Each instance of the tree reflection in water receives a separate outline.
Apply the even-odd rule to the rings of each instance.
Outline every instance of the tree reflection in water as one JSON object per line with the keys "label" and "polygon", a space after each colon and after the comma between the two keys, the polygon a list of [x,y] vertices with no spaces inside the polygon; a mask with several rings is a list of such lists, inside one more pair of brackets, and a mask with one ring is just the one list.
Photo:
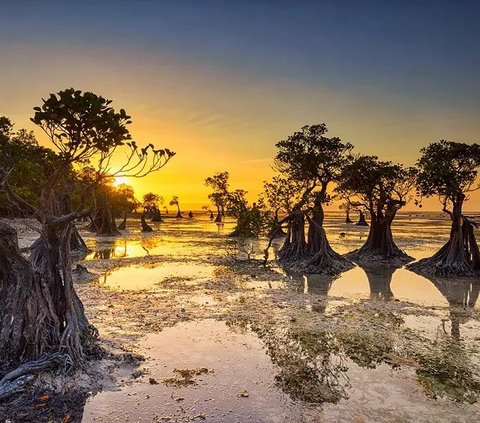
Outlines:
{"label": "tree reflection in water", "polygon": [[292,310],[290,319],[249,322],[251,328],[262,340],[273,363],[278,366],[277,385],[294,399],[312,403],[335,403],[348,396],[349,381],[348,370],[354,363],[364,369],[374,368],[381,363],[396,368],[408,366],[414,369],[418,380],[430,397],[445,397],[458,401],[476,402],[480,393],[480,383],[478,379],[478,364],[472,356],[470,345],[463,342],[460,337],[460,325],[466,322],[470,317],[479,295],[480,285],[472,280],[429,278],[450,304],[451,333],[442,330],[433,341],[420,332],[405,325],[403,316],[419,312],[431,321],[435,318],[431,312],[425,313],[425,309],[406,302],[389,302],[395,298],[390,284],[396,268],[363,266],[370,288],[370,299],[343,303],[326,313],[328,294],[336,278],[320,275],[292,276],[292,281],[300,292],[308,295],[304,300],[304,304],[313,306]]}

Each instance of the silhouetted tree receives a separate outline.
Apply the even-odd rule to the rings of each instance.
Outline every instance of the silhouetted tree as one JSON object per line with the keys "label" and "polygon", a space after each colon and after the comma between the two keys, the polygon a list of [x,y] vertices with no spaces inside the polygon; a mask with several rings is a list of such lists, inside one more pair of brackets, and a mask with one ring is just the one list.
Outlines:
{"label": "silhouetted tree", "polygon": [[357,210],[359,214],[359,219],[357,223],[354,225],[361,226],[369,226],[368,222],[366,220],[365,213],[361,208],[357,209]]}
{"label": "silhouetted tree", "polygon": [[398,211],[406,205],[415,182],[415,174],[413,169],[405,169],[402,165],[378,160],[377,156],[360,156],[351,163],[344,167],[337,190],[342,195],[350,198],[350,202],[353,206],[365,208],[369,213],[371,218],[369,235],[365,243],[360,249],[348,254],[349,258],[356,261],[365,260],[369,261],[378,259],[398,263],[404,263],[414,259],[397,247],[393,239],[391,228],[392,223]]}
{"label": "silhouetted tree", "polygon": [[225,208],[227,207],[229,190],[229,172],[225,171],[223,172],[219,172],[210,177],[205,178],[205,185],[213,189],[213,191],[208,197],[212,202],[217,209],[217,215],[215,219],[216,223],[222,222],[222,219],[225,214]]}
{"label": "silhouetted tree", "polygon": [[[60,214],[55,188],[63,173],[73,165],[88,162],[94,163],[97,181],[114,176],[130,176],[141,177],[164,166],[174,154],[168,150],[155,150],[151,144],[141,149],[132,141],[127,126],[131,120],[122,108],[118,113],[110,106],[111,101],[91,93],[67,89],[47,98],[40,107],[34,107],[35,113],[32,121],[42,129],[59,152],[60,162],[42,188],[40,206],[36,207],[23,199],[8,183],[9,169],[1,168],[2,184],[10,200],[29,214],[37,218],[41,224],[41,238],[34,244],[28,265],[15,253],[0,260],[7,260],[11,271],[2,279],[0,319],[3,323],[0,332],[0,359],[4,362],[15,362],[21,359],[36,358],[49,352],[62,351],[69,354],[74,363],[82,362],[88,349],[93,346],[97,331],[89,324],[82,303],[74,290],[70,252],[70,237],[74,220],[88,214],[82,202],[68,214]],[[111,170],[110,163],[115,150],[127,147],[127,159],[115,173]],[[16,241],[6,227],[3,232],[2,242],[17,248]],[[18,277],[12,277],[15,272],[21,272],[25,280],[20,282]],[[10,295],[12,291],[16,292],[15,296]]]}
{"label": "silhouetted tree", "polygon": [[[276,169],[286,178],[293,180],[304,188],[297,202],[293,207],[291,213],[283,220],[288,222],[288,233],[284,244],[279,253],[279,261],[293,270],[315,273],[337,273],[350,267],[351,263],[332,249],[329,244],[323,227],[324,215],[323,205],[329,203],[332,198],[328,191],[329,187],[339,179],[342,169],[350,160],[349,155],[352,148],[351,144],[342,142],[338,137],[329,138],[325,136],[327,129],[325,124],[306,126],[304,128],[276,144],[278,151],[275,158]],[[308,233],[305,239],[305,220],[308,220]]]}
{"label": "silhouetted tree", "polygon": [[468,199],[468,193],[479,189],[480,185],[476,181],[480,164],[480,144],[474,144],[470,145],[451,141],[442,140],[431,144],[421,150],[422,155],[418,162],[417,191],[422,196],[438,196],[443,206],[443,211],[449,215],[452,222],[449,241],[432,257],[420,260],[410,265],[410,269],[422,272],[441,275],[471,275],[480,272],[480,255],[474,232],[474,222],[467,216],[463,215],[463,205]]}
{"label": "silhouetted tree", "polygon": [[148,193],[143,196],[143,204],[144,212],[150,215],[152,221],[158,222],[162,221],[159,205],[163,204],[164,200],[162,196],[152,193]]}
{"label": "silhouetted tree", "polygon": [[350,213],[354,208],[349,200],[348,199],[338,207],[340,208],[338,209],[345,211],[345,222],[346,224],[350,224],[353,223],[351,219],[350,218]]}
{"label": "silhouetted tree", "polygon": [[179,202],[179,197],[177,196],[172,196],[174,197],[170,200],[169,205],[175,205],[177,208],[177,213],[176,218],[183,218],[183,216],[180,209]]}

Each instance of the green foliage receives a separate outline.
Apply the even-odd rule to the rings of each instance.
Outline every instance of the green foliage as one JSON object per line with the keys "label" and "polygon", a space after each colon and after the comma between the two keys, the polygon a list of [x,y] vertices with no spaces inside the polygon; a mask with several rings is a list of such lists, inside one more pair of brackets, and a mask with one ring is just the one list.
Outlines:
{"label": "green foliage", "polygon": [[273,177],[271,181],[265,181],[264,184],[263,191],[260,198],[262,202],[277,214],[280,213],[289,214],[292,210],[294,205],[298,202],[302,187],[295,181],[291,179],[277,175]]}
{"label": "green foliage", "polygon": [[34,107],[35,113],[31,121],[43,129],[67,161],[84,161],[89,159],[97,153],[107,153],[113,148],[123,145],[126,140],[130,140],[131,136],[126,126],[131,123],[130,118],[122,108],[118,113],[109,105],[113,102],[91,92],[84,92],[70,88],[49,96],[40,107]]}
{"label": "green foliage", "polygon": [[[12,126],[7,118],[0,118],[5,123],[4,130],[0,130],[3,138],[0,147],[0,165],[4,169],[9,172],[8,176],[9,186],[31,204],[38,206],[40,202],[40,197],[41,191],[47,180],[59,165],[60,159],[58,155],[50,149],[40,146],[37,141],[33,133],[22,129],[15,133],[12,132]],[[0,210],[0,214],[18,214],[19,210],[12,211],[5,199]],[[63,172],[63,178],[58,183],[59,185],[64,183],[73,170],[70,166]]]}
{"label": "green foliage", "polygon": [[135,197],[135,193],[133,187],[127,184],[121,184],[112,188],[109,194],[109,203],[114,211],[121,211],[125,212],[130,213],[138,207],[139,203]]}
{"label": "green foliage", "polygon": [[[283,176],[300,184],[305,188],[305,196],[313,191],[318,185],[321,189],[321,203],[327,203],[332,199],[327,192],[328,184],[338,179],[344,166],[350,162],[350,153],[353,147],[350,143],[344,143],[337,137],[329,138],[325,136],[328,130],[325,124],[316,124],[318,125],[305,126],[299,131],[276,144],[278,151],[275,157],[275,167]],[[305,197],[302,202],[307,202],[309,198]]]}
{"label": "green foliage", "polygon": [[459,199],[463,201],[465,193],[479,188],[475,184],[480,164],[480,144],[468,144],[444,140],[432,143],[421,150],[422,156],[417,162],[418,171],[417,182],[418,193],[422,196],[430,196],[435,195],[441,197],[444,204],[448,201],[456,203]]}
{"label": "green foliage", "polygon": [[415,178],[415,171],[411,168],[405,168],[400,164],[395,164],[389,161],[380,161],[377,156],[359,156],[354,160],[343,168],[336,191],[343,197],[354,199],[349,201],[353,206],[364,207],[374,214],[380,213],[391,214],[395,214],[397,210],[404,206],[408,200],[408,196],[414,186]]}

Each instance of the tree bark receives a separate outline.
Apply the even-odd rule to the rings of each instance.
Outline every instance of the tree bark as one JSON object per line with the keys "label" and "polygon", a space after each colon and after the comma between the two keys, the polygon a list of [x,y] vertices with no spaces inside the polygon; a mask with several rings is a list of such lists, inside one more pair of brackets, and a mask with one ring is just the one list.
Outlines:
{"label": "tree bark", "polygon": [[219,206],[217,206],[217,215],[215,219],[216,224],[217,223],[221,223],[222,221],[222,214],[221,210]]}
{"label": "tree bark", "polygon": [[346,215],[345,222],[346,224],[350,224],[353,223],[350,217],[349,210],[346,210]]}
{"label": "tree bark", "polygon": [[176,206],[177,204],[177,213],[176,217],[177,219],[179,218],[183,218],[183,216],[180,210],[179,204],[177,202]]}
{"label": "tree bark", "polygon": [[153,215],[151,219],[152,222],[161,222],[162,220],[161,213],[159,209],[157,208],[155,208],[153,212]]}
{"label": "tree bark", "polygon": [[466,217],[462,213],[463,199],[460,198],[454,203],[452,212],[449,212],[452,222],[449,241],[435,254],[431,257],[417,261],[408,266],[411,270],[421,273],[431,274],[433,275],[471,276],[480,274],[480,255],[478,246],[475,236],[473,223]]}
{"label": "tree bark", "polygon": [[356,225],[361,226],[368,226],[368,222],[367,224],[365,217],[365,213],[362,212],[364,211],[359,211],[359,220],[356,224]]}
{"label": "tree bark", "polygon": [[305,238],[305,215],[300,211],[293,211],[289,221],[288,230],[286,238],[282,247],[279,251],[278,260],[283,265],[289,266],[298,261],[304,259],[307,255],[307,244]]}
{"label": "tree bark", "polygon": [[75,363],[81,362],[87,349],[93,347],[97,333],[95,329],[89,324],[84,312],[83,306],[74,289],[73,285],[70,252],[71,223],[59,227],[44,222],[42,229],[42,237],[33,244],[30,262],[20,254],[15,231],[7,225],[0,223],[0,259],[1,263],[0,314],[0,355],[2,363],[8,365],[26,359],[36,359],[45,354],[61,351],[67,353]]}
{"label": "tree bark", "polygon": [[396,266],[400,266],[413,260],[413,258],[409,256],[399,248],[394,242],[391,227],[395,215],[384,216],[382,212],[376,212],[370,211],[371,218],[369,234],[365,243],[362,247],[346,255],[350,259],[359,262],[366,261],[364,262],[379,261],[387,262],[391,265]]}

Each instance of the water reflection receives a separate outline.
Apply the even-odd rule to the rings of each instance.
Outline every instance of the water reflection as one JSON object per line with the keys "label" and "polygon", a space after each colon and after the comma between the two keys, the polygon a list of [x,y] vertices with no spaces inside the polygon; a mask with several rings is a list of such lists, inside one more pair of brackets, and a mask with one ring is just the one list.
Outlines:
{"label": "water reflection", "polygon": [[398,268],[385,266],[386,267],[372,266],[361,266],[367,277],[370,289],[370,298],[378,300],[392,300],[394,297],[391,287],[392,278],[394,274]]}
{"label": "water reflection", "polygon": [[466,323],[471,317],[474,308],[478,299],[480,291],[480,281],[473,278],[458,278],[431,276],[426,276],[444,297],[448,302],[450,308],[451,330],[451,335],[455,338],[460,339],[460,324]]}

